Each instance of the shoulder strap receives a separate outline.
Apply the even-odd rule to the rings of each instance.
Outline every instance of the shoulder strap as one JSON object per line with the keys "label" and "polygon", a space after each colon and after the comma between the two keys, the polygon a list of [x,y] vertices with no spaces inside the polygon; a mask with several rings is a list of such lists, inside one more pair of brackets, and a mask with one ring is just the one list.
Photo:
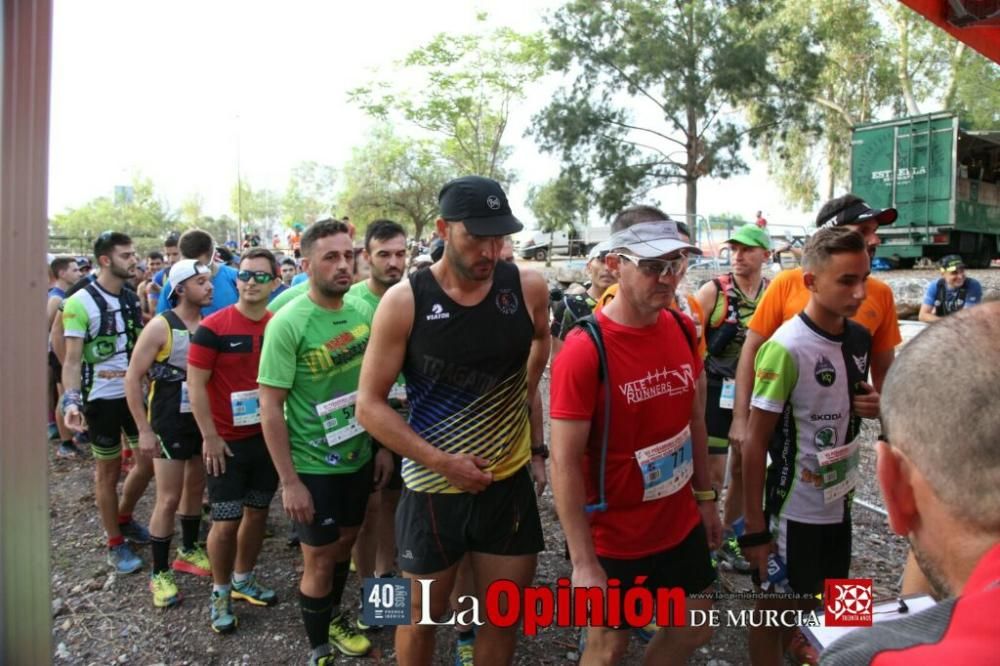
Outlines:
{"label": "shoulder strap", "polygon": [[581,327],[592,340],[597,351],[599,363],[598,374],[599,381],[604,387],[604,418],[599,465],[598,490],[598,503],[584,506],[586,513],[601,512],[606,511],[608,507],[605,482],[607,456],[612,412],[611,407],[612,396],[607,357],[599,322],[593,313],[577,320],[573,325]]}
{"label": "shoulder strap", "polygon": [[683,333],[686,340],[693,355],[697,355],[697,341],[693,339],[692,335],[681,316],[678,312],[671,308],[667,308],[667,310],[674,318]]}

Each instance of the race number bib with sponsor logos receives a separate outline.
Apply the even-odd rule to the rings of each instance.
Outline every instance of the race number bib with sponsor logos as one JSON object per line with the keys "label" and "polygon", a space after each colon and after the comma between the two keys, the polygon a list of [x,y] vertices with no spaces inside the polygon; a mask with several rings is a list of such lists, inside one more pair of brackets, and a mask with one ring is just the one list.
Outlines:
{"label": "race number bib with sponsor logos", "polygon": [[636,451],[635,456],[642,474],[644,487],[643,501],[649,501],[672,495],[685,486],[693,474],[692,442],[689,427],[685,427],[683,431],[668,439]]}
{"label": "race number bib with sponsor logos", "polygon": [[246,426],[260,423],[260,413],[259,390],[249,390],[247,391],[234,392],[230,395],[233,420],[233,426]]}
{"label": "race number bib with sponsor logos", "polygon": [[316,405],[316,411],[322,420],[327,444],[331,446],[335,446],[361,433],[363,429],[356,419],[355,414],[357,391]]}
{"label": "race number bib with sponsor logos", "polygon": [[735,380],[731,379],[725,378],[721,388],[719,403],[719,407],[722,409],[732,410],[734,408],[735,400]]}
{"label": "race number bib with sponsor logos", "polygon": [[191,413],[191,406],[187,381],[182,381],[181,386],[180,407],[179,409],[180,413]]}
{"label": "race number bib with sponsor logos", "polygon": [[817,455],[819,466],[819,474],[822,479],[824,500],[828,504],[840,499],[853,490],[857,483],[860,449],[858,440],[847,445],[819,451]]}

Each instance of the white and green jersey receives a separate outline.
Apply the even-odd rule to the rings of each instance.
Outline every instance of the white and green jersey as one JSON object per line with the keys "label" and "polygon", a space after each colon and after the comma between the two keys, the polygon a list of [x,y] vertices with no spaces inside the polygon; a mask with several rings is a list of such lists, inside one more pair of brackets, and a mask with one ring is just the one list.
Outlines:
{"label": "white and green jersey", "polygon": [[84,338],[82,361],[81,392],[86,400],[123,398],[125,394],[124,378],[132,350],[142,325],[138,299],[135,293],[123,287],[118,296],[106,291],[98,283],[93,282],[77,292],[64,302],[63,313],[64,336],[70,338]]}
{"label": "white and green jersey", "polygon": [[843,334],[835,337],[818,328],[804,312],[784,323],[760,349],[755,360],[755,377],[751,407],[783,415],[768,447],[772,462],[768,469],[765,495],[768,515],[813,524],[831,524],[841,522],[857,477],[859,419],[851,416],[851,403],[858,384],[867,378],[872,338],[864,327],[848,319]]}

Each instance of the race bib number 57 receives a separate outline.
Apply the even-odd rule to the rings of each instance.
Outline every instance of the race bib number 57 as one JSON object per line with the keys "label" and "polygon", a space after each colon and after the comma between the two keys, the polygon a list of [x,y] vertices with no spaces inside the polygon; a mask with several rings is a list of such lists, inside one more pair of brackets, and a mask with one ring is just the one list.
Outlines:
{"label": "race bib number 57", "polygon": [[685,486],[693,474],[692,444],[689,427],[685,427],[683,431],[668,439],[636,451],[636,460],[642,474],[644,488],[643,501],[649,501],[672,495]]}

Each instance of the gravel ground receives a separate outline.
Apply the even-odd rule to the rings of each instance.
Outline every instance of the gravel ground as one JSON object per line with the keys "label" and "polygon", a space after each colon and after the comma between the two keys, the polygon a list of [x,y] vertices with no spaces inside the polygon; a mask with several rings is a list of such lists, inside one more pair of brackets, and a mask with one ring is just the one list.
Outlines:
{"label": "gravel ground", "polygon": [[[281,603],[272,609],[238,605],[239,631],[230,636],[215,636],[208,627],[209,580],[181,574],[177,580],[185,598],[181,606],[161,612],[152,607],[145,573],[122,577],[111,574],[104,560],[105,552],[94,504],[92,463],[51,457],[50,466],[50,495],[54,660],[61,664],[267,664],[304,663],[308,651],[295,596],[301,568],[301,554],[285,545],[286,522],[276,497],[268,527],[274,535],[265,541],[258,573],[278,591]],[[906,548],[904,540],[892,534],[882,514],[855,506],[852,576],[874,578],[876,599],[897,594]],[[576,633],[563,629],[542,629],[536,637],[521,639],[515,660],[517,664],[571,664],[576,657]],[[546,489],[539,505],[548,549],[540,555],[536,582],[544,585],[570,573],[550,491]],[[748,663],[746,629],[722,626],[709,644],[697,653],[692,663],[720,666]],[[861,478],[857,496],[867,504],[882,505],[874,473],[874,423],[865,422]],[[357,659],[339,658],[338,663],[376,664],[395,663],[391,629],[372,634],[374,649],[368,657]],[[453,641],[448,629],[440,629],[436,664],[450,664],[453,658]],[[749,591],[749,578],[721,571],[720,584],[726,591]],[[1000,270],[968,271],[989,289],[1000,289]],[[936,279],[935,271],[896,271],[877,274],[881,278]],[[136,514],[141,521],[147,521],[154,496],[151,488],[140,502]],[[624,663],[638,663],[643,645],[634,638]],[[356,604],[358,580],[350,579],[346,604]],[[723,600],[720,609],[741,608],[748,602]],[[149,560],[148,548],[139,549],[143,559]]]}
{"label": "gravel ground", "polygon": [[[59,664],[263,664],[304,663],[308,650],[295,597],[301,566],[300,554],[285,545],[286,522],[276,498],[269,523],[274,536],[265,541],[258,573],[277,590],[282,603],[273,608],[259,608],[238,604],[239,630],[232,636],[216,636],[208,627],[209,580],[181,574],[177,580],[185,599],[178,607],[163,611],[152,608],[145,572],[122,577],[109,573],[94,505],[91,462],[52,458],[50,465],[50,490],[54,659]],[[905,543],[890,533],[883,516],[856,508],[853,575],[874,578],[877,598],[896,594],[898,576],[905,557]],[[516,656],[516,664],[571,664],[576,657],[576,634],[566,629],[542,629],[536,637],[521,639]],[[562,539],[549,489],[539,503],[548,550],[540,555],[536,583],[553,585],[559,577],[570,575],[570,567],[562,555]],[[691,663],[717,666],[746,663],[747,630],[722,626]],[[364,659],[339,658],[338,663],[374,664],[395,663],[391,629],[372,634],[375,649]],[[450,630],[440,630],[436,664],[450,664],[453,658]],[[750,591],[748,577],[722,571],[720,584],[728,591]],[[137,517],[147,521],[153,500],[150,489],[138,505]],[[643,645],[634,638],[625,663],[638,663]],[[872,455],[866,457],[862,478],[869,483],[874,477]],[[357,603],[357,579],[350,579],[346,603]],[[743,608],[747,602],[721,601],[720,609]],[[877,490],[865,489],[864,497],[877,499]],[[138,551],[149,562],[148,547]],[[875,429],[865,429],[870,440]]]}

